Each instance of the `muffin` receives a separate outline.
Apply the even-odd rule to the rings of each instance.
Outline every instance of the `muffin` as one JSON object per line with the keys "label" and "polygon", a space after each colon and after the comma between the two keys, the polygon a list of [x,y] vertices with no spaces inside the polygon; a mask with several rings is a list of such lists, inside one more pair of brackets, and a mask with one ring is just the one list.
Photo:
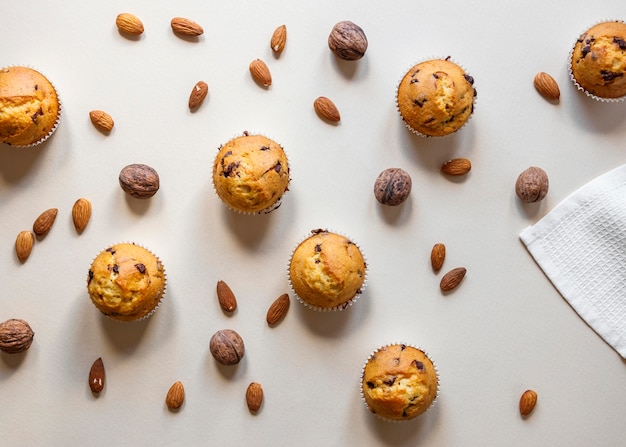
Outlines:
{"label": "muffin", "polygon": [[360,248],[353,242],[346,237],[326,230],[317,229],[297,246],[293,252],[290,260],[288,273],[290,283],[294,293],[300,302],[313,309],[323,311],[344,309],[355,301],[362,292],[366,279],[366,263]]}
{"label": "muffin", "polygon": [[253,214],[272,211],[280,205],[281,198],[288,189],[290,178],[290,172],[287,157],[282,147],[274,141],[264,136],[254,135],[244,132],[243,136],[236,137],[220,147],[213,166],[213,181],[215,190],[220,199],[231,209],[242,213]]}
{"label": "muffin", "polygon": [[61,108],[60,100],[54,87],[48,79],[41,73],[31,68],[18,66],[1,68],[0,73],[0,143],[23,147],[36,145],[46,140],[56,129],[60,118]]}
{"label": "muffin", "polygon": [[399,343],[384,346],[372,353],[364,365],[361,376],[361,395],[368,409],[383,419],[393,421],[404,421],[412,419],[424,413],[434,402],[437,396],[439,383],[436,367],[424,351],[408,345]]}
{"label": "muffin", "polygon": [[467,122],[473,113],[476,91],[473,86],[474,80],[463,68],[446,58],[429,60],[419,63],[411,68],[403,77],[397,88],[397,104],[398,110],[405,124],[410,130],[423,136],[445,136],[457,131]]}
{"label": "muffin", "polygon": [[88,273],[87,286],[88,292],[92,302],[101,313],[115,320],[127,322],[140,320],[149,316],[157,309],[165,292],[166,284],[166,277],[164,268],[159,258],[147,249],[133,243],[119,243],[107,248],[99,253],[93,261]]}
{"label": "muffin", "polygon": [[570,77],[578,88],[596,99],[603,100],[615,100],[626,96],[626,24],[621,21],[605,21],[592,26],[578,38],[571,52],[570,59]]}

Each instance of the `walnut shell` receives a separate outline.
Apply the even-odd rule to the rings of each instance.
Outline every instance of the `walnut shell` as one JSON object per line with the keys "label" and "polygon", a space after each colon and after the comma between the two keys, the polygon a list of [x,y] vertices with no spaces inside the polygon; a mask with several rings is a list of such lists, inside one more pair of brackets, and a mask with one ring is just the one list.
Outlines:
{"label": "walnut shell", "polygon": [[7,353],[12,354],[23,352],[29,349],[32,343],[34,337],[34,333],[29,325],[26,321],[19,319],[10,319],[0,324],[0,350]]}
{"label": "walnut shell", "polygon": [[381,204],[391,206],[396,206],[406,201],[410,193],[412,186],[412,181],[410,175],[405,171],[399,168],[389,168],[381,172],[375,181],[374,190],[375,197]]}
{"label": "walnut shell", "polygon": [[368,42],[364,32],[359,26],[350,21],[341,21],[334,26],[328,38],[328,45],[332,52],[338,57],[344,60],[352,61],[357,60],[363,57],[368,47]]}
{"label": "walnut shell", "polygon": [[542,200],[547,194],[549,186],[549,182],[547,174],[543,169],[536,167],[530,167],[524,171],[518,176],[515,187],[517,196],[524,202],[536,202]]}
{"label": "walnut shell", "polygon": [[160,184],[158,173],[150,166],[143,164],[132,164],[123,168],[119,175],[119,182],[122,189],[128,194],[133,197],[141,199],[146,199],[155,195],[159,188]]}
{"label": "walnut shell", "polygon": [[216,331],[210,341],[210,351],[215,360],[224,365],[233,365],[239,363],[245,353],[245,349],[243,340],[238,333],[233,330],[227,329]]}

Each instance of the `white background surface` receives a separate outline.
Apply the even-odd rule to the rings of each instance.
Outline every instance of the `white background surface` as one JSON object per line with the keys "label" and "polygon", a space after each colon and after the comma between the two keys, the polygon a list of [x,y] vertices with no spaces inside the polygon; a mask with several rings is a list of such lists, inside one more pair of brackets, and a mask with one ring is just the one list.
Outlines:
{"label": "white background surface", "polygon": [[[567,77],[566,60],[570,46],[584,29],[601,19],[626,18],[622,1],[550,2],[531,0],[506,2],[328,1],[184,2],[88,1],[3,2],[0,65],[27,64],[39,69],[56,84],[64,105],[63,121],[54,136],[40,148],[23,150],[0,145],[0,319],[27,319],[37,335],[25,355],[0,355],[0,429],[3,445],[170,445],[617,446],[626,438],[626,363],[579,318],[539,269],[517,236],[585,182],[626,162],[626,103],[600,104],[577,92]],[[333,314],[311,312],[293,299],[287,319],[272,329],[264,321],[268,305],[288,288],[286,269],[292,247],[311,230],[322,226],[349,235],[365,252],[369,267],[366,291],[353,307]],[[282,143],[290,159],[292,184],[280,208],[267,216],[243,216],[228,211],[214,195],[210,173],[217,146],[245,130],[262,133]],[[426,57],[450,55],[474,76],[479,99],[472,119],[459,133],[440,139],[418,138],[404,128],[395,108],[395,87],[407,68]],[[90,261],[102,249],[118,241],[136,241],[160,255],[168,274],[168,293],[157,313],[147,321],[123,325],[100,316],[87,297],[85,282]],[[370,351],[394,340],[417,345],[428,351],[440,370],[441,388],[437,404],[417,421],[386,424],[364,409],[359,393],[359,372]],[[347,18],[362,26],[370,43],[365,57],[356,63],[337,60],[327,47],[327,37],[334,23]],[[161,190],[148,202],[127,198],[118,185],[119,170],[129,163],[148,163],[161,174]],[[398,208],[384,208],[375,201],[372,185],[380,170],[400,166],[413,177],[410,200]],[[246,344],[246,356],[237,367],[218,367],[207,349],[211,334],[224,327],[239,331]],[[21,266],[12,249],[16,235],[51,206],[60,209],[55,225]],[[518,173],[530,166],[543,167],[550,177],[550,191],[542,203],[523,206],[513,192]],[[531,82],[538,71],[551,72],[561,87],[561,101],[554,105],[538,95]],[[119,12],[132,12],[144,21],[145,33],[136,41],[119,35],[113,21]],[[330,125],[317,118],[311,103],[320,94],[333,99],[343,115],[340,125]],[[169,20],[177,15],[194,19],[206,30],[196,42],[173,35]],[[93,202],[93,219],[80,236],[71,223],[71,206],[81,196]],[[223,278],[238,296],[239,308],[233,316],[225,315],[216,304],[215,283]],[[474,166],[468,176],[455,181],[440,174],[440,164],[453,157],[468,157]],[[103,357],[108,381],[99,398],[90,393],[86,379],[93,360]],[[455,292],[444,296],[437,287],[444,270],[464,265],[468,275]],[[251,415],[244,404],[245,389],[251,380],[263,383],[266,399],[258,415]],[[252,82],[247,66],[256,57],[267,61],[274,83],[266,90]],[[163,404],[168,387],[181,379],[188,395],[181,411],[172,414]],[[99,133],[87,117],[93,108],[108,111],[117,123],[109,136]],[[209,83],[209,96],[197,112],[189,113],[186,100],[198,80]],[[534,413],[524,421],[518,414],[519,395],[529,387],[540,395]],[[435,242],[446,243],[448,255],[440,275],[430,270],[429,251]],[[286,23],[288,36],[285,52],[277,59],[268,47],[272,31]]]}

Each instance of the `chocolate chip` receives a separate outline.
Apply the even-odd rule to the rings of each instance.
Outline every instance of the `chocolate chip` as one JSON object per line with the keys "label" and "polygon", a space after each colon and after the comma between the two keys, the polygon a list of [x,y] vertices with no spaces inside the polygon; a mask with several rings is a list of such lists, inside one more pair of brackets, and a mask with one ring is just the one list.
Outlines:
{"label": "chocolate chip", "polygon": [[368,388],[373,389],[376,387],[374,383],[370,381],[368,381],[367,383],[366,381],[366,386],[367,384]]}
{"label": "chocolate chip", "polygon": [[320,251],[321,253],[321,244],[317,244],[315,247],[315,252],[319,253]]}
{"label": "chocolate chip", "polygon": [[437,73],[433,73],[432,75],[435,79],[439,79],[439,75]]}
{"label": "chocolate chip", "polygon": [[265,151],[270,150],[270,147],[269,146],[265,146],[265,145],[260,148],[261,151]]}
{"label": "chocolate chip", "polygon": [[410,84],[414,83],[418,83],[420,81],[417,79],[411,79],[410,82]]}
{"label": "chocolate chip", "polygon": [[91,270],[89,270],[88,274],[89,278],[88,282],[91,282],[93,280],[94,276],[94,272]]}
{"label": "chocolate chip", "polygon": [[230,162],[223,170],[223,176],[225,177],[229,177],[232,175],[233,175],[235,169],[239,166],[239,162]]}
{"label": "chocolate chip", "polygon": [[469,84],[472,85],[473,85],[474,81],[474,78],[471,76],[467,74],[464,74],[464,77]]}
{"label": "chocolate chip", "polygon": [[146,272],[146,268],[144,264],[140,263],[136,264],[135,265],[135,266],[141,274],[144,274]]}
{"label": "chocolate chip", "polygon": [[31,116],[31,120],[35,123],[37,122],[37,118],[42,115],[43,115],[43,111],[40,106],[40,108]]}
{"label": "chocolate chip", "polygon": [[278,173],[280,173],[282,168],[282,166],[280,162],[277,162],[275,166],[274,165],[274,170]]}
{"label": "chocolate chip", "polygon": [[395,382],[397,378],[396,376],[391,376],[393,377],[388,378],[383,382],[385,385],[392,386]]}
{"label": "chocolate chip", "polygon": [[427,100],[425,98],[420,101],[420,100],[416,98],[416,99],[413,100],[413,103],[419,107],[422,108],[424,104]]}
{"label": "chocolate chip", "polygon": [[37,83],[34,87],[34,90],[37,91],[38,90],[38,86]]}
{"label": "chocolate chip", "polygon": [[623,76],[623,73],[617,73],[606,70],[602,70],[601,69],[600,74],[602,78],[605,82],[611,82],[615,80],[615,79]]}
{"label": "chocolate chip", "polygon": [[586,45],[582,48],[581,53],[583,59],[584,59],[586,55],[590,52],[590,46],[588,45]]}
{"label": "chocolate chip", "polygon": [[431,116],[432,117],[429,117],[425,122],[424,120],[424,124],[429,124],[435,121],[435,118]]}
{"label": "chocolate chip", "polygon": [[626,50],[626,41],[618,37],[614,37],[613,40],[613,42],[617,44],[621,50]]}
{"label": "chocolate chip", "polygon": [[228,157],[228,156],[232,155],[232,151],[227,151],[224,155],[224,157]]}
{"label": "chocolate chip", "polygon": [[113,255],[115,254],[115,250],[111,247],[110,247],[105,250],[105,251],[109,252]]}
{"label": "chocolate chip", "polygon": [[424,364],[421,362],[417,360],[413,360],[412,363],[418,370],[423,371],[424,369]]}
{"label": "chocolate chip", "polygon": [[115,274],[118,274],[119,272],[119,267],[116,263],[116,265],[113,265],[112,270]]}

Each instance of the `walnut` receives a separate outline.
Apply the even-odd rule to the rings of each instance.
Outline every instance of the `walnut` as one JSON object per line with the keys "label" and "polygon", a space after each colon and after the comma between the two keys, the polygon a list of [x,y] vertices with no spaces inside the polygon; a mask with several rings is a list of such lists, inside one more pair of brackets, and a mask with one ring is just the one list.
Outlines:
{"label": "walnut", "polygon": [[399,168],[389,168],[381,172],[377,178],[374,187],[374,193],[376,198],[381,204],[391,206],[397,206],[404,202],[409,196],[412,186],[412,181],[410,175],[405,171]]}
{"label": "walnut", "polygon": [[158,173],[151,167],[144,164],[132,164],[123,168],[119,175],[119,182],[122,189],[127,193],[133,197],[141,199],[146,199],[151,197],[158,191],[160,184]]}
{"label": "walnut", "polygon": [[338,57],[345,60],[352,61],[357,60],[363,57],[367,49],[368,44],[367,39],[362,29],[351,21],[341,21],[334,26],[328,38],[328,45],[332,52]]}
{"label": "walnut", "polygon": [[29,325],[26,321],[19,319],[10,319],[0,324],[0,350],[7,353],[12,354],[23,352],[29,349],[32,343],[34,337],[34,333]]}
{"label": "walnut", "polygon": [[524,202],[535,202],[540,201],[547,195],[549,184],[547,173],[542,169],[537,167],[530,167],[524,171],[518,176],[515,187],[517,196]]}
{"label": "walnut", "polygon": [[212,337],[210,341],[210,351],[214,358],[220,363],[224,365],[233,365],[239,363],[245,353],[244,342],[238,333],[229,329],[224,329],[216,332]]}

